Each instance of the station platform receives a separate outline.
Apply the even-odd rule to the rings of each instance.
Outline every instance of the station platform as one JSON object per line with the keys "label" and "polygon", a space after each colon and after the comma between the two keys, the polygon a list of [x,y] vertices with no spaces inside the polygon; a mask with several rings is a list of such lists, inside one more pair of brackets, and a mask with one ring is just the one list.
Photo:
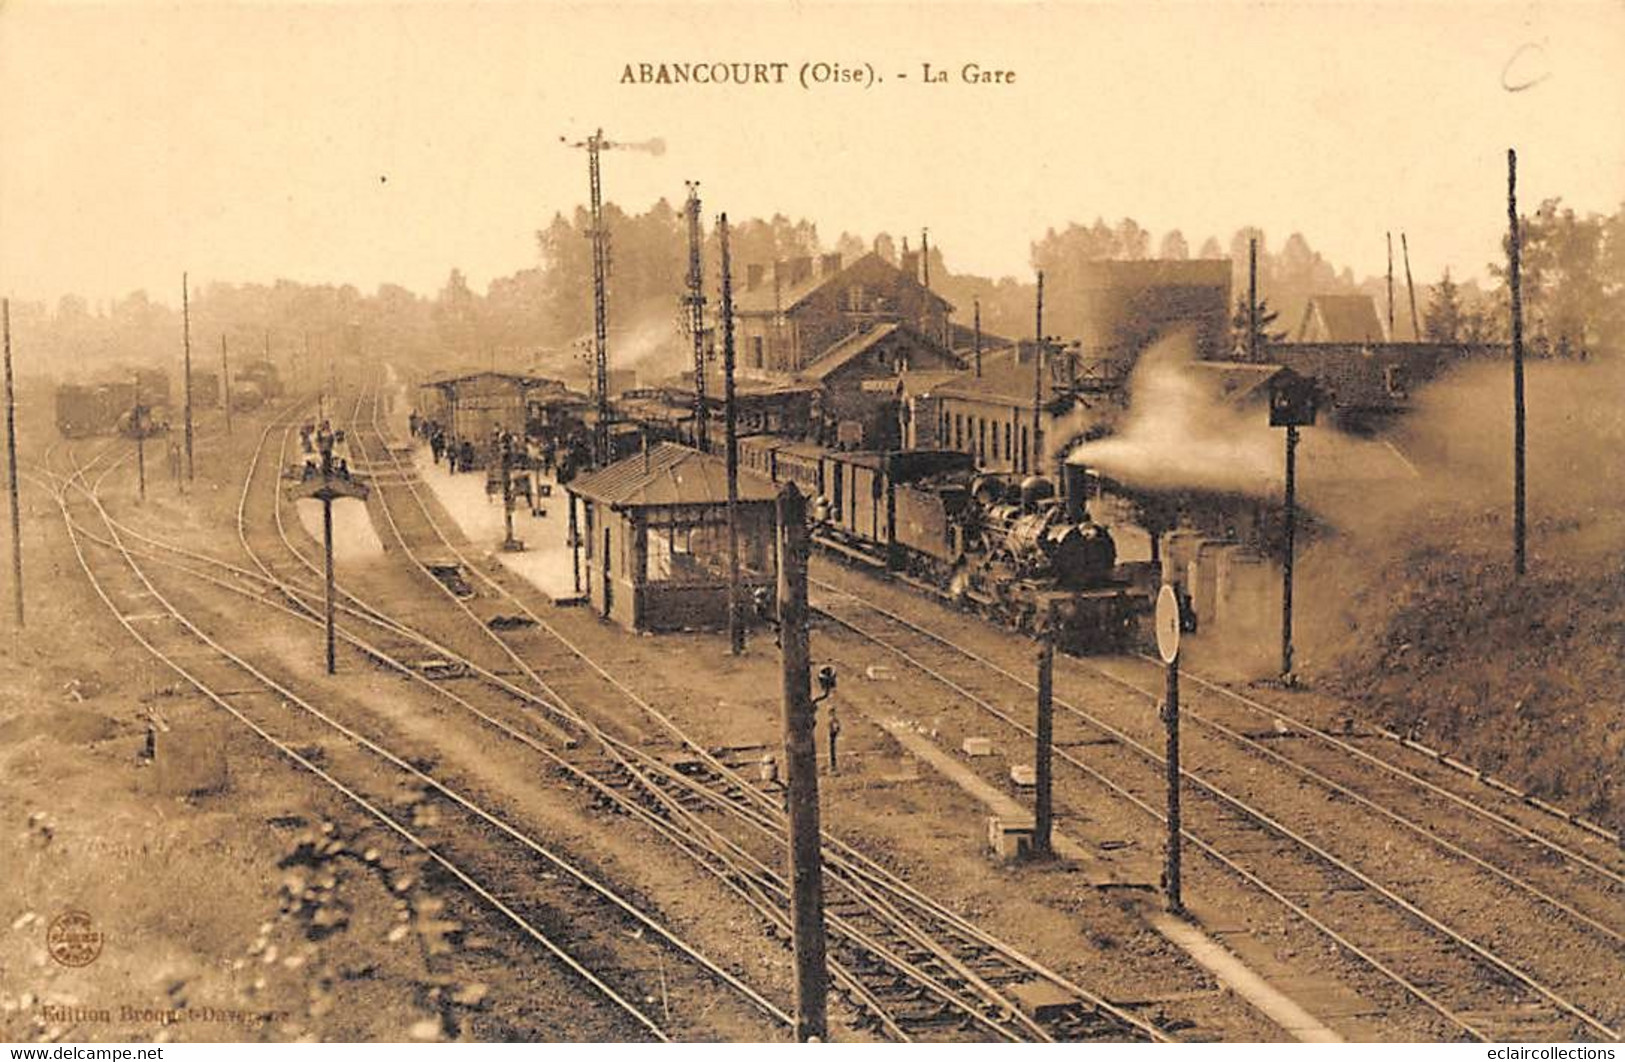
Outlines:
{"label": "station platform", "polygon": [[572,551],[567,545],[568,525],[568,496],[552,477],[538,474],[538,482],[551,487],[551,497],[536,499],[543,515],[534,517],[522,497],[517,500],[513,518],[514,536],[526,545],[522,552],[505,552],[500,548],[504,537],[504,516],[501,496],[487,497],[485,471],[451,474],[443,463],[437,466],[427,445],[415,446],[412,460],[422,483],[426,486],[480,555],[492,557],[513,573],[525,579],[553,601],[577,598],[573,582]]}

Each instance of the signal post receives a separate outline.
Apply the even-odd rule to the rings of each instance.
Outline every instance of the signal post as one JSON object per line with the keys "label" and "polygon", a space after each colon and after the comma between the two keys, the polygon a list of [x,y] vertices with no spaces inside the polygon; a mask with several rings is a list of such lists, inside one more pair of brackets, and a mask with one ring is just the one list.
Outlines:
{"label": "signal post", "polygon": [[340,475],[335,470],[333,459],[334,436],[325,424],[316,438],[321,460],[315,476],[302,476],[290,491],[295,498],[313,498],[322,502],[323,510],[323,539],[325,574],[325,653],[326,671],[330,676],[336,672],[335,593],[335,570],[333,544],[332,503],[339,498],[352,498],[365,501],[369,493],[368,486],[355,480],[347,473]]}
{"label": "signal post", "polygon": [[1177,592],[1171,584],[1164,584],[1158,598],[1155,615],[1156,638],[1159,654],[1165,665],[1165,698],[1160,710],[1166,733],[1165,756],[1166,778],[1166,823],[1165,864],[1163,876],[1167,910],[1173,915],[1183,914],[1181,875],[1182,840],[1180,747],[1179,730],[1179,658],[1181,627],[1181,611]]}

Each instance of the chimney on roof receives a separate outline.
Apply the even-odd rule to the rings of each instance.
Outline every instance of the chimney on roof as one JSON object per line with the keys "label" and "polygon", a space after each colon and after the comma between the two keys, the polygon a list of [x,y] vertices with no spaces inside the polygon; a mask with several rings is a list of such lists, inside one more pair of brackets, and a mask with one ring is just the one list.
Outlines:
{"label": "chimney on roof", "polygon": [[843,257],[841,253],[835,253],[822,255],[820,261],[820,276],[825,278],[835,275],[843,268]]}
{"label": "chimney on roof", "polygon": [[787,260],[780,259],[773,262],[773,282],[776,287],[780,287],[790,284],[790,267]]}
{"label": "chimney on roof", "polygon": [[918,281],[920,272],[920,257],[918,252],[907,250],[905,241],[905,248],[901,253],[899,269],[912,280]]}
{"label": "chimney on roof", "polygon": [[812,278],[813,272],[813,258],[809,256],[799,256],[790,261],[790,284],[795,285]]}
{"label": "chimney on roof", "polygon": [[759,263],[747,265],[746,278],[746,291],[758,289],[762,284],[765,273],[765,266]]}

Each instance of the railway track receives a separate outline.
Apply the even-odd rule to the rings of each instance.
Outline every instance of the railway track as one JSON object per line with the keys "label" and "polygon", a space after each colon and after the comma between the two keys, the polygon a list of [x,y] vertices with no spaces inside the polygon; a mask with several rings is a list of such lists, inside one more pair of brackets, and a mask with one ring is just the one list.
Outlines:
{"label": "railway track", "polygon": [[[1384,882],[1355,864],[1363,860],[1337,853],[1335,830],[1305,811],[1302,789],[1331,781],[1322,770],[1282,760],[1266,742],[1218,721],[1204,720],[1216,729],[1196,731],[1202,774],[1184,771],[1193,797],[1185,835],[1198,850],[1301,917],[1446,1023],[1453,1033],[1488,1040],[1573,1035],[1617,1039],[1617,938],[1599,903],[1586,911],[1344,784],[1327,788],[1339,814],[1352,807],[1446,854],[1454,869],[1470,868],[1472,888],[1444,912],[1441,888],[1424,881]],[[820,583],[822,611],[840,626],[906,661],[970,705],[1031,737],[1025,717],[1006,706],[1031,703],[1033,688],[1019,670],[1028,666],[1018,650],[971,650],[925,623],[878,605],[867,586],[861,598],[834,584]],[[1090,664],[1067,661],[1068,685],[1057,682],[1057,745],[1087,743],[1087,756],[1058,746],[1057,759],[1161,822],[1156,719],[1141,697],[1156,700],[1154,688],[1135,686],[1132,710],[1103,718],[1097,677],[1087,692],[1079,673]],[[1219,754],[1220,741],[1242,745],[1246,758],[1288,768],[1293,785],[1273,792],[1251,780],[1251,763],[1229,771],[1237,750]],[[1542,939],[1533,942],[1496,920],[1512,908],[1538,928]],[[1090,694],[1088,713],[1064,697],[1067,690]],[[1420,935],[1427,945],[1401,952],[1393,943]],[[1427,893],[1427,907],[1400,891]]]}
{"label": "railway track", "polygon": [[[985,1038],[1042,1040],[1076,1036],[1163,1040],[1160,1030],[977,929],[833,837],[826,835],[826,885],[835,980],[859,1013],[885,1034],[898,1039],[970,1034]],[[485,574],[441,526],[409,467],[387,445],[378,421],[375,396],[365,465],[387,474],[378,498],[389,533],[410,557],[453,557],[487,601],[457,601],[468,619],[478,620],[493,602],[529,623],[498,632],[481,621],[482,637],[501,646],[512,667],[526,675],[546,702],[565,706],[564,724],[591,727],[590,743],[611,754],[610,775],[622,771],[643,798],[673,804],[661,791],[675,784],[705,808],[705,817],[690,823],[735,860],[732,873],[772,882],[773,923],[784,931],[788,891],[776,868],[784,863],[784,816],[777,797],[763,792],[694,741],[669,718],[611,674],[528,605]],[[995,983],[1043,982],[1072,994],[1077,1005],[1054,1019],[1035,1020]],[[666,759],[678,758],[688,768],[681,772],[596,726],[602,720],[666,744]],[[544,676],[528,663],[538,658],[553,662]],[[561,676],[572,682],[568,695],[558,688]],[[457,597],[441,580],[434,580],[445,596]],[[980,971],[996,967],[993,981]]]}
{"label": "railway track", "polygon": [[[831,930],[837,985],[881,1033],[900,1039],[967,1033],[985,1038],[1050,1039],[1058,1037],[1165,1038],[1154,1026],[1055,974],[936,905],[849,850],[831,852],[832,877],[850,893],[848,906],[832,895]],[[511,632],[499,637],[481,622],[482,640],[500,645],[508,663],[481,662],[394,620],[347,589],[344,612],[352,621],[369,623],[386,638],[403,639],[476,676],[483,691],[500,693],[499,704],[473,704],[466,688],[454,695],[438,682],[428,683],[507,735],[548,756],[554,768],[593,790],[595,796],[650,826],[740,894],[776,932],[787,933],[785,884],[775,870],[783,834],[782,819],[770,801],[725,767],[701,779],[678,771],[581,715],[571,697],[561,696],[551,673],[544,679],[508,644]],[[382,449],[359,459],[354,467],[385,473],[376,495],[392,539],[414,558],[388,493],[404,489],[414,496],[404,515],[418,514],[438,538],[437,557],[452,553],[470,572],[478,572],[439,531],[405,468]],[[1072,993],[1078,1004],[1041,1023],[1027,1017],[997,985],[1042,979]],[[398,657],[371,644],[363,650],[375,658],[389,657],[398,670],[412,670]],[[498,670],[526,675],[537,689],[522,689]],[[596,766],[570,749],[590,744],[600,758]],[[284,526],[279,531],[289,554],[310,563],[288,537]],[[754,833],[754,847],[735,838],[742,826]],[[455,598],[450,588],[419,565],[436,587]],[[727,832],[708,821],[720,815],[732,824]],[[620,687],[642,713],[654,711]],[[538,734],[537,713],[552,719]],[[265,565],[261,576],[286,584]],[[309,608],[313,591],[300,587]]]}
{"label": "railway track", "polygon": [[[208,567],[229,567],[218,559],[172,547],[133,549],[127,537],[136,534],[115,521],[97,496],[96,485],[85,481],[89,465],[57,478],[55,495],[77,559],[93,588],[120,623],[146,650],[265,742],[353,804],[359,811],[428,859],[439,873],[462,887],[544,950],[555,963],[613,1009],[614,1021],[586,1015],[585,1027],[620,1036],[668,1040],[668,1020],[654,1021],[635,1000],[654,999],[656,979],[666,993],[665,960],[648,949],[628,951],[625,928],[648,929],[683,960],[735,990],[774,1021],[788,1025],[788,1015],[682,941],[631,902],[479,803],[417,765],[435,760],[433,748],[391,749],[350,727],[317,695],[235,653],[197,622],[149,575],[153,552],[170,553],[169,567],[187,567],[176,556],[202,566],[187,573],[212,580],[221,588],[256,596],[241,585],[242,572],[229,573],[236,583],[209,573]],[[536,874],[566,877],[580,888],[537,899]],[[410,822],[386,809],[398,799],[403,782],[415,791]],[[74,505],[89,509],[84,518],[74,514]]]}

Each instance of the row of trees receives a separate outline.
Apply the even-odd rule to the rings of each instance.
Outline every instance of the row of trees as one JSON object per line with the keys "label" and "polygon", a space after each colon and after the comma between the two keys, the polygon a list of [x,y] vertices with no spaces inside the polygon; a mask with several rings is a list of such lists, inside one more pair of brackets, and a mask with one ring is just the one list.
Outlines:
{"label": "row of trees", "polygon": [[[439,291],[427,297],[389,283],[367,296],[351,285],[209,283],[192,292],[194,350],[205,357],[225,334],[234,350],[254,352],[269,346],[278,357],[345,349],[357,345],[432,364],[461,362],[528,363],[541,351],[568,349],[592,330],[591,253],[587,211],[577,210],[536,233],[539,264],[493,281],[482,295],[454,268]],[[1559,356],[1625,350],[1625,207],[1610,215],[1577,213],[1554,198],[1524,220],[1522,254],[1526,333],[1534,350]],[[172,359],[178,354],[180,292],[157,300],[140,291],[93,311],[81,298],[66,296],[53,308],[38,303],[13,305],[14,326],[44,358],[68,364]],[[687,265],[687,225],[681,208],[663,199],[638,215],[605,205],[612,242],[611,306],[617,327],[638,321],[676,328]],[[1295,232],[1274,251],[1262,230],[1242,228],[1225,244],[1210,236],[1199,245],[1197,257],[1230,259],[1238,302],[1237,343],[1244,342],[1247,247],[1257,239],[1262,328],[1268,340],[1290,333],[1313,294],[1368,292],[1383,306],[1384,278],[1355,279],[1350,269],[1336,267]],[[1049,230],[1031,246],[1032,265],[1047,276],[1046,332],[1068,334],[1068,293],[1083,264],[1097,259],[1188,258],[1192,242],[1176,229],[1159,238],[1127,218]],[[749,266],[838,250],[847,263],[872,250],[897,263],[908,239],[883,233],[869,240],[848,231],[825,243],[813,221],[777,216],[736,221],[731,236],[736,283]],[[1424,304],[1420,339],[1451,342],[1505,342],[1508,298],[1504,264],[1496,261],[1488,290],[1445,276],[1418,297]],[[952,273],[940,247],[930,247],[932,285],[956,306],[957,319],[969,325],[973,302],[980,302],[984,330],[1013,338],[1032,334],[1035,289],[1032,281]],[[718,251],[715,227],[707,223],[704,252],[714,299]],[[1395,313],[1395,338],[1411,339],[1408,309]]]}

